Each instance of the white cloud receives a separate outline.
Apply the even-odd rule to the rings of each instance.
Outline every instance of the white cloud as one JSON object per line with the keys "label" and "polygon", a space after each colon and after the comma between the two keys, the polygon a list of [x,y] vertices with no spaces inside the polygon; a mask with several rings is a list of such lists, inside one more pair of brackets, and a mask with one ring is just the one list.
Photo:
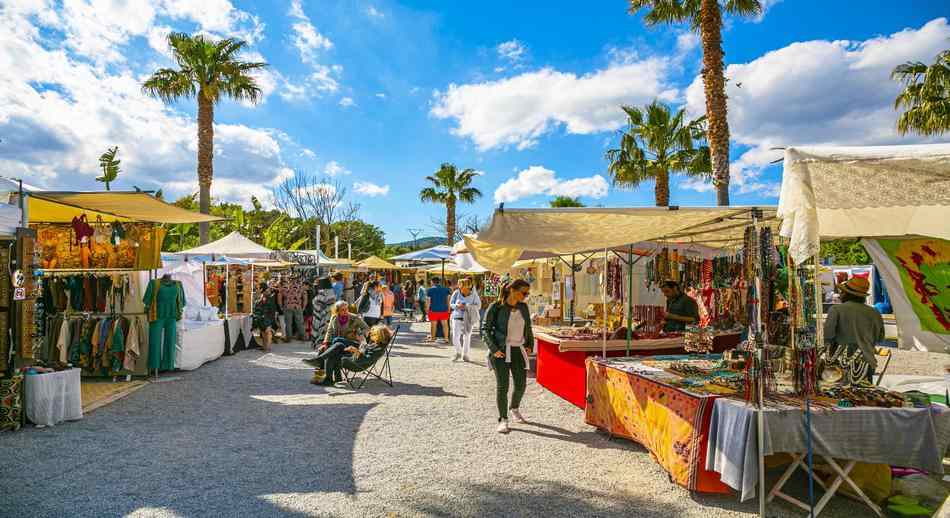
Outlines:
{"label": "white cloud", "polygon": [[341,98],[338,104],[342,107],[346,108],[351,107],[356,105],[355,101],[350,97],[344,97],[342,98]]}
{"label": "white cloud", "polygon": [[292,44],[298,51],[303,61],[311,64],[316,63],[315,53],[320,50],[328,50],[333,47],[332,41],[320,33],[311,22],[310,18],[306,14],[303,9],[302,0],[292,0],[290,9],[288,15],[297,20],[292,26],[294,34],[292,38]]}
{"label": "white cloud", "polygon": [[303,148],[301,151],[301,155],[310,158],[315,158],[317,154],[313,151],[307,148]]}
{"label": "white cloud", "polygon": [[323,65],[315,65],[313,73],[308,78],[307,82],[311,87],[320,92],[336,92],[339,88],[339,84],[337,80],[334,76],[339,74],[341,67],[337,66],[330,67]]}
{"label": "white cloud", "polygon": [[371,17],[380,19],[385,17],[385,14],[377,9],[375,6],[370,5],[366,10],[366,14]]}
{"label": "white cloud", "polygon": [[518,63],[524,60],[527,54],[527,49],[523,43],[516,39],[514,39],[501,43],[496,46],[496,51],[500,58],[511,63]]}
{"label": "white cloud", "polygon": [[[769,148],[799,145],[879,145],[920,142],[922,138],[897,136],[895,127],[898,114],[892,106],[901,86],[888,77],[895,66],[906,61],[932,62],[937,53],[946,48],[950,26],[945,18],[938,18],[917,29],[910,29],[862,41],[833,41],[819,40],[794,43],[768,53],[749,63],[729,65],[727,69],[730,131],[733,142],[752,148],[731,165],[732,180],[738,192],[775,192],[775,184],[760,180],[761,170],[782,154]],[[696,77],[686,92],[688,110],[694,114],[706,111],[701,77]]]}
{"label": "white cloud", "polygon": [[607,68],[581,76],[547,68],[496,81],[462,85],[451,84],[445,92],[436,91],[430,114],[441,119],[453,119],[457,125],[452,131],[455,135],[472,139],[480,151],[511,146],[523,149],[533,146],[541,136],[561,126],[570,134],[588,134],[617,129],[624,125],[625,117],[620,108],[621,104],[643,104],[655,98],[670,101],[677,97],[677,90],[667,84],[668,61],[659,57],[625,63],[611,63]]}
{"label": "white cloud", "polygon": [[[0,70],[19,70],[17,74],[0,74],[0,133],[4,138],[0,169],[10,175],[26,178],[43,188],[87,190],[101,188],[94,179],[98,174],[98,157],[107,147],[119,145],[123,168],[116,187],[164,188],[171,196],[193,192],[196,187],[196,125],[195,120],[141,93],[141,78],[124,69],[114,71],[88,62],[63,51],[59,42],[41,33],[32,16],[40,12],[4,12],[0,17]],[[246,203],[247,197],[228,198],[241,187],[260,190],[282,174],[284,153],[294,151],[295,145],[277,130],[225,123],[220,120],[216,125],[213,195]]]}
{"label": "white cloud", "polygon": [[694,31],[688,31],[688,30],[678,34],[676,38],[676,52],[679,54],[686,54],[699,46],[700,42],[699,34]]}
{"label": "white cloud", "polygon": [[332,177],[339,175],[348,175],[352,172],[342,166],[339,162],[335,161],[329,161],[325,166],[324,170],[324,174]]}
{"label": "white cloud", "polygon": [[532,166],[521,171],[515,177],[503,182],[494,192],[494,203],[511,202],[537,195],[602,198],[608,194],[608,182],[602,175],[564,180],[557,178],[555,172],[541,166]]}
{"label": "white cloud", "polygon": [[376,97],[380,99],[386,99],[387,97],[388,96],[384,93],[380,92],[381,93],[376,93],[375,96]]}
{"label": "white cloud", "polygon": [[385,185],[381,186],[371,182],[364,182],[361,181],[353,183],[353,187],[355,192],[366,196],[373,197],[388,196],[390,189],[390,185]]}

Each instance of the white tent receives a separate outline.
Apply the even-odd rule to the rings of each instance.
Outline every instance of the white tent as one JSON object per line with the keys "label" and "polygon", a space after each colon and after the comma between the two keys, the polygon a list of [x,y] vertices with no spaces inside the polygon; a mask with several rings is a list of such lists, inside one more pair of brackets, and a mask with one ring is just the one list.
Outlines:
{"label": "white tent", "polygon": [[188,256],[205,255],[226,256],[234,258],[267,259],[271,258],[274,251],[254,242],[235,231],[225,237],[213,242],[190,249],[179,252],[178,255]]}
{"label": "white tent", "polygon": [[314,250],[294,250],[281,252],[281,255],[286,257],[287,260],[303,265],[317,265],[319,260],[319,267],[335,268],[348,267],[353,264],[349,261],[333,259],[328,257],[320,251]]}
{"label": "white tent", "polygon": [[782,219],[781,234],[790,239],[790,254],[799,265],[818,253],[819,238],[925,236],[950,240],[950,144],[925,145],[858,147],[802,147],[786,149],[778,217]]}

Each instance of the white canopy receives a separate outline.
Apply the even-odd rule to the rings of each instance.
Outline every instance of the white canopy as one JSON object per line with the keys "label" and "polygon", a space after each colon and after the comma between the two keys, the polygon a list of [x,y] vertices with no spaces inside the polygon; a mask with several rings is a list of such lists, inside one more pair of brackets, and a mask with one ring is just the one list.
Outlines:
{"label": "white canopy", "polygon": [[265,247],[254,242],[235,231],[225,237],[213,242],[177,253],[185,256],[214,254],[237,258],[268,259],[272,256],[273,250]]}
{"label": "white canopy", "polygon": [[789,148],[785,150],[783,179],[778,214],[782,221],[781,234],[790,238],[790,254],[799,265],[817,253],[819,238],[925,236],[950,240],[950,144],[861,147],[807,147]]}
{"label": "white canopy", "polygon": [[775,223],[775,207],[642,207],[637,208],[563,208],[541,209],[500,209],[496,211],[489,226],[476,237],[465,236],[465,246],[479,264],[494,272],[506,272],[518,259],[526,259],[525,255],[538,254],[563,255],[621,247],[645,241],[657,241],[681,243],[702,243],[718,249],[740,243],[746,226],[751,222],[753,212],[758,210],[763,221]]}

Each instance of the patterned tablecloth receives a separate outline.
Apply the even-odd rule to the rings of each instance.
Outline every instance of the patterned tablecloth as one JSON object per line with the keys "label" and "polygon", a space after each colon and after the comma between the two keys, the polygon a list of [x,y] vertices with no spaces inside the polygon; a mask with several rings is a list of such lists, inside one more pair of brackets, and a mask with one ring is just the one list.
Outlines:
{"label": "patterned tablecloth", "polygon": [[706,470],[706,447],[712,407],[718,396],[690,393],[663,383],[664,372],[641,364],[632,359],[604,359],[591,357],[587,359],[587,399],[585,422],[613,434],[636,441],[649,450],[654,458],[669,474],[676,483],[692,491],[711,493],[729,493],[729,488],[720,481],[717,473]]}

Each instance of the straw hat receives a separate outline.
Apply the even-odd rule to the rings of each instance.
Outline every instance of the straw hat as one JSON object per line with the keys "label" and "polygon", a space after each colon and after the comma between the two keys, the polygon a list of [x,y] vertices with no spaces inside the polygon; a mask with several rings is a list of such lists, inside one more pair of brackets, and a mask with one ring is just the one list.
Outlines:
{"label": "straw hat", "polygon": [[838,289],[843,292],[860,297],[866,297],[869,293],[870,287],[868,279],[861,277],[853,277],[845,282],[838,285]]}

